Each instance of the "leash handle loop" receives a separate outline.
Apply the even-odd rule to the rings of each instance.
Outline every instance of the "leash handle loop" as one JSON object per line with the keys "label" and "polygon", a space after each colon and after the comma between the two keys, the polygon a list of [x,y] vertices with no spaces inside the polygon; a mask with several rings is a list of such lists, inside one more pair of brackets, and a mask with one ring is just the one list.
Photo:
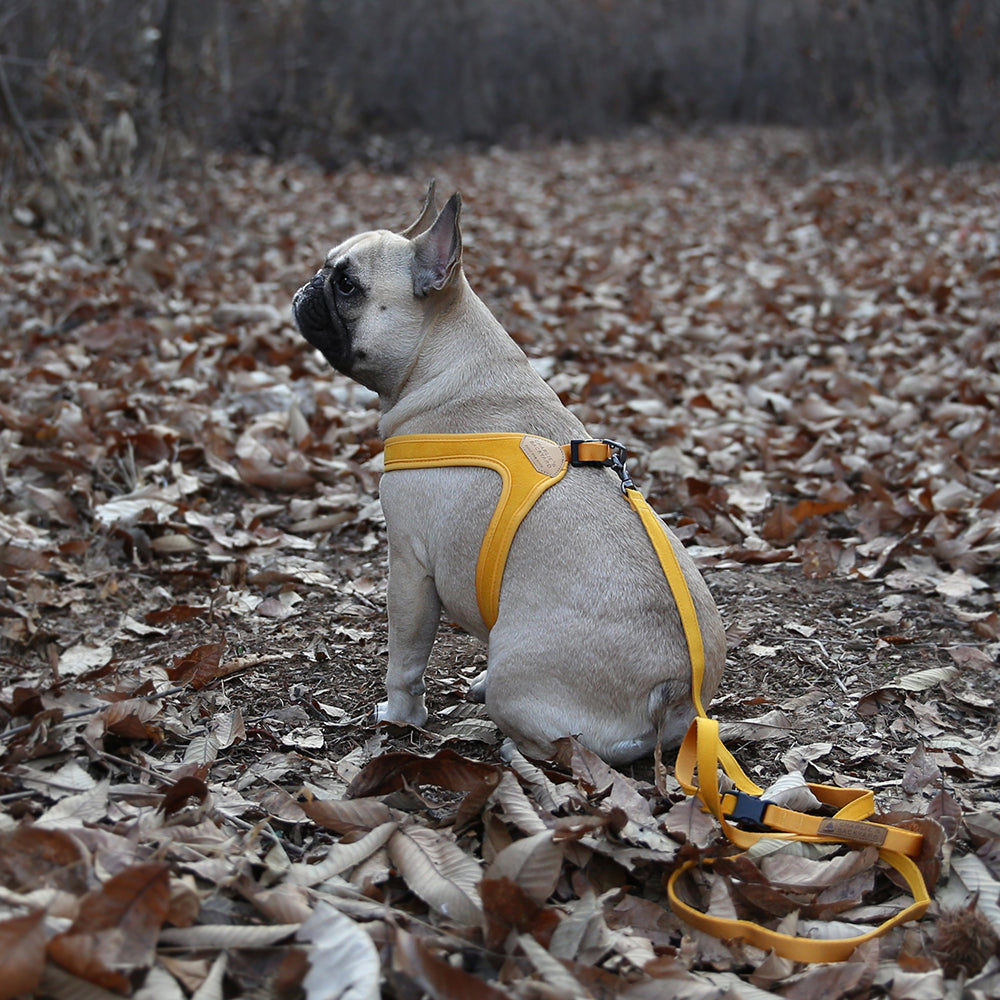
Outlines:
{"label": "leash handle loop", "polygon": [[795,936],[770,929],[746,920],[717,917],[704,912],[682,899],[678,891],[679,880],[686,872],[699,865],[697,860],[688,861],[671,873],[667,883],[668,895],[673,909],[684,922],[717,938],[742,940],[765,951],[771,950],[782,957],[798,962],[813,963],[845,962],[860,944],[882,935],[892,928],[923,916],[931,902],[920,870],[912,859],[902,854],[883,849],[878,852],[881,860],[900,874],[906,883],[913,898],[912,903],[879,926],[862,934],[843,938],[822,939]]}

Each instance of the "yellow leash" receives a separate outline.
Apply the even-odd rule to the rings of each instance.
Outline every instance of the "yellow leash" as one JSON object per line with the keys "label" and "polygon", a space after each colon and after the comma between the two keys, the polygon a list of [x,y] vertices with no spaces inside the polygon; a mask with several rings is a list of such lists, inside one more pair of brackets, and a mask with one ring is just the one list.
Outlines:
{"label": "yellow leash", "polygon": [[[671,873],[667,894],[676,913],[688,924],[719,938],[738,939],[798,962],[833,962],[846,960],[858,945],[925,913],[931,901],[922,874],[911,858],[920,854],[922,835],[868,820],[875,810],[873,792],[864,789],[808,784],[816,799],[836,810],[832,817],[821,817],[782,808],[761,798],[763,790],[749,779],[720,739],[718,723],[707,717],[700,696],[704,671],[704,650],[694,602],[662,522],[627,476],[624,448],[612,441],[576,441],[564,446],[534,435],[499,433],[489,434],[397,435],[385,441],[385,471],[442,466],[474,466],[491,468],[502,477],[501,495],[481,545],[476,574],[477,601],[484,621],[491,630],[497,618],[502,580],[510,545],[521,522],[541,494],[564,477],[570,465],[611,466],[621,478],[623,494],[644,525],[670,587],[682,621],[692,669],[692,698],[697,714],[677,754],[676,778],[686,793],[698,797],[732,843],[745,849],[764,838],[878,847],[879,857],[903,877],[914,899],[910,905],[869,933],[846,938],[826,939],[801,938],[770,930],[748,921],[716,917],[698,910],[679,897],[676,884],[682,875],[700,862],[691,860]],[[720,765],[739,791],[721,794],[717,779]],[[773,832],[750,832],[733,824],[742,820],[769,827]]]}

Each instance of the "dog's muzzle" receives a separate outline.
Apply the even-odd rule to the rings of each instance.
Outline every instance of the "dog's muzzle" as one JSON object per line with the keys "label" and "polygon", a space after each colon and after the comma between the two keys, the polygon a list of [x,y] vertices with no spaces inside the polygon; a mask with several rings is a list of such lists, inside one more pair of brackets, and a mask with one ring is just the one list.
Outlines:
{"label": "dog's muzzle", "polygon": [[329,271],[324,269],[295,293],[292,305],[293,315],[300,332],[310,345],[319,350],[334,368],[346,374],[351,374],[351,340],[349,332],[333,303],[329,282]]}
{"label": "dog's muzzle", "polygon": [[309,282],[300,288],[295,294],[292,305],[295,321],[304,337],[315,347],[322,349],[328,340],[332,325],[331,317],[324,288],[328,277],[321,271]]}

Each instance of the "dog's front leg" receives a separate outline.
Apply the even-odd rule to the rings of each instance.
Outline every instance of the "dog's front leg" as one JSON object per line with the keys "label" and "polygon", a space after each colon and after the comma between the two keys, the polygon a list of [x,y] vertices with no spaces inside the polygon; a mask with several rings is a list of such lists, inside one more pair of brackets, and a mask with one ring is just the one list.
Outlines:
{"label": "dog's front leg", "polygon": [[387,700],[377,705],[376,719],[408,723],[421,726],[425,723],[428,715],[425,704],[423,676],[438,627],[441,605],[433,580],[410,552],[395,554],[390,546],[390,568],[387,599],[389,627],[389,659],[386,677]]}

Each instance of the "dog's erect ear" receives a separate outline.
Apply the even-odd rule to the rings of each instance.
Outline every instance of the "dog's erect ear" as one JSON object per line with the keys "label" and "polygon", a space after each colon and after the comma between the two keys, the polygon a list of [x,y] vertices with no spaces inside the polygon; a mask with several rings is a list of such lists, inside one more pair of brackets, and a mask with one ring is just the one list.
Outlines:
{"label": "dog's erect ear", "polygon": [[399,234],[410,240],[427,229],[437,213],[436,196],[436,180],[431,180],[418,218],[408,227]]}
{"label": "dog's erect ear", "polygon": [[433,291],[443,290],[461,269],[462,243],[459,221],[461,206],[461,196],[457,191],[450,198],[430,228],[412,241],[414,246],[413,281],[414,294],[420,298]]}

